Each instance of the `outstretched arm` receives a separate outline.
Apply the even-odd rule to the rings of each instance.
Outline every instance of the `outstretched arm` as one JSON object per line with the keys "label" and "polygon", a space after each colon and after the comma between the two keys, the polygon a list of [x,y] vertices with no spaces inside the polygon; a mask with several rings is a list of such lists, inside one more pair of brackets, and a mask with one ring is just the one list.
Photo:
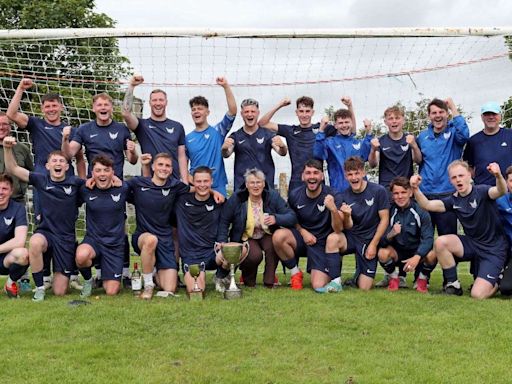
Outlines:
{"label": "outstretched arm", "polygon": [[69,142],[69,138],[71,133],[71,127],[68,126],[63,128],[62,134],[62,138],[61,149],[67,158],[70,159],[77,155],[78,152],[81,148],[81,144],[75,141],[73,141]]}
{"label": "outstretched arm", "polygon": [[3,142],[4,152],[4,157],[5,169],[7,173],[16,177],[24,182],[29,182],[29,172],[27,169],[20,167],[17,163],[12,149],[16,144],[16,138],[9,136],[4,138]]}
{"label": "outstretched arm", "polygon": [[138,154],[136,149],[136,145],[133,141],[128,139],[127,142],[127,149],[125,150],[125,154],[127,159],[130,163],[131,164],[136,164],[138,160]]}
{"label": "outstretched arm", "polygon": [[228,114],[231,116],[236,116],[237,111],[237,107],[235,98],[231,88],[228,83],[227,78],[223,77],[219,77],[215,80],[217,84],[223,87],[225,93],[226,99],[228,106]]}
{"label": "outstretched arm", "polygon": [[343,96],[341,99],[341,101],[348,109],[351,113],[352,119],[352,133],[355,134],[357,133],[357,122],[351,98],[348,96]]}
{"label": "outstretched arm", "polygon": [[271,130],[277,132],[278,128],[278,124],[275,123],[271,121],[272,118],[275,113],[280,109],[286,106],[290,105],[291,102],[289,98],[284,98],[276,105],[262,117],[260,119],[258,122],[258,125]]}
{"label": "outstretched arm", "polygon": [[186,150],[185,145],[179,145],[178,148],[177,153],[179,170],[181,181],[186,184],[189,184],[188,160],[186,153]]}
{"label": "outstretched arm", "polygon": [[440,200],[430,200],[420,191],[419,186],[421,183],[421,176],[417,175],[413,175],[410,179],[410,183],[414,193],[414,196],[420,207],[428,211],[433,212],[437,212],[441,213],[446,212],[445,204]]}
{"label": "outstretched arm", "polygon": [[488,165],[487,169],[489,173],[493,174],[496,179],[496,186],[491,187],[488,192],[490,198],[494,200],[504,195],[507,191],[507,185],[505,180],[501,172],[499,164],[495,163],[492,163]]}
{"label": "outstretched arm", "polygon": [[125,122],[128,128],[132,131],[136,130],[138,124],[138,120],[136,116],[132,112],[133,103],[134,95],[134,90],[136,86],[143,83],[144,79],[141,75],[134,75],[131,79],[125,94],[122,107],[122,115]]}
{"label": "outstretched arm", "polygon": [[16,123],[19,128],[23,129],[27,126],[29,118],[26,114],[19,111],[20,103],[24,92],[32,87],[33,83],[31,79],[23,78],[20,82],[10,103],[7,109],[6,114],[9,119]]}

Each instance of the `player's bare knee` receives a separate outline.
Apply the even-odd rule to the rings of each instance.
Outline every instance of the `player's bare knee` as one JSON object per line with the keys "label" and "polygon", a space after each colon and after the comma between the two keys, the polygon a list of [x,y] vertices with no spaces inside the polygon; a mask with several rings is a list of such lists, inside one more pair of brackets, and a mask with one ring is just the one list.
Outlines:
{"label": "player's bare knee", "polygon": [[274,246],[274,248],[278,248],[282,246],[286,241],[287,235],[289,231],[288,231],[284,229],[277,229],[272,236],[272,242]]}
{"label": "player's bare knee", "polygon": [[142,248],[150,252],[156,250],[158,243],[158,239],[155,235],[149,234],[144,238]]}
{"label": "player's bare knee", "polygon": [[386,248],[380,248],[378,251],[378,260],[383,263],[387,262],[390,258],[390,251]]}
{"label": "player's bare knee", "polygon": [[29,262],[29,254],[27,249],[25,248],[17,248],[12,251],[12,253],[13,257],[16,264],[23,265],[27,265]]}
{"label": "player's bare knee", "polygon": [[108,296],[114,296],[118,294],[120,290],[120,287],[118,286],[108,286],[106,287],[105,288],[105,294]]}

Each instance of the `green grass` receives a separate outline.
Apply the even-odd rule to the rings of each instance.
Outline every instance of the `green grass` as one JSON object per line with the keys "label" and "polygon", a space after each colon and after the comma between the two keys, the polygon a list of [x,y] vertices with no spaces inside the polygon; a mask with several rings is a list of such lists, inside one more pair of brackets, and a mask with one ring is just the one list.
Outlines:
{"label": "green grass", "polygon": [[[445,297],[438,294],[441,277],[437,269],[433,276],[431,294],[421,295],[410,289],[392,293],[380,288],[368,293],[348,288],[339,294],[319,295],[308,289],[295,293],[285,286],[272,291],[263,288],[245,289],[243,300],[227,301],[214,291],[209,277],[208,294],[204,302],[189,302],[181,290],[179,297],[142,302],[127,291],[111,299],[97,290],[87,306],[69,307],[68,301],[79,297],[75,291],[63,299],[48,295],[44,303],[31,303],[29,294],[16,301],[0,296],[1,348],[0,383],[314,383],[508,383],[512,337],[511,302],[498,297],[485,301],[471,300],[466,289],[464,297]],[[465,266],[460,266],[464,289],[471,283]],[[353,257],[345,262],[347,270],[353,269]]]}

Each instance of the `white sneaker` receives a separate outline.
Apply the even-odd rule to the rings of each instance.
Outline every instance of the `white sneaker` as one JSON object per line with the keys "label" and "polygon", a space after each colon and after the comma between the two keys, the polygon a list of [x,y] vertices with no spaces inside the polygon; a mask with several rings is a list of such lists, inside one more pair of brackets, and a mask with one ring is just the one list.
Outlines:
{"label": "white sneaker", "polygon": [[79,280],[78,277],[77,278],[71,279],[69,284],[70,288],[81,291],[83,289],[83,285],[81,285]]}

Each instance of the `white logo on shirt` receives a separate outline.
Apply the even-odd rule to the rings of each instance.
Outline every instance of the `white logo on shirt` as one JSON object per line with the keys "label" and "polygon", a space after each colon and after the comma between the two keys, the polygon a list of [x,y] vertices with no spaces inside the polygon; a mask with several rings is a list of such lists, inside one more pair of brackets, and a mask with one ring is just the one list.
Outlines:
{"label": "white logo on shirt", "polygon": [[470,201],[470,206],[474,209],[478,208],[477,207],[477,202],[475,198],[471,203]]}
{"label": "white logo on shirt", "polygon": [[109,135],[112,140],[115,140],[118,136],[118,132],[114,133],[109,132]]}
{"label": "white logo on shirt", "polygon": [[4,221],[6,225],[6,226],[10,226],[12,224],[14,217],[8,218],[4,217]]}
{"label": "white logo on shirt", "polygon": [[54,186],[46,186],[46,190],[49,190],[55,188]]}
{"label": "white logo on shirt", "polygon": [[63,187],[64,192],[68,195],[70,195],[72,192],[72,186],[67,186],[69,187]]}
{"label": "white logo on shirt", "polygon": [[512,208],[508,207],[510,208],[506,208],[506,211],[509,212],[512,210]]}
{"label": "white logo on shirt", "polygon": [[356,204],[355,202],[350,204],[347,206],[351,207]]}
{"label": "white logo on shirt", "polygon": [[174,127],[170,128],[167,128],[166,126],[166,130],[169,134],[173,134],[174,132]]}
{"label": "white logo on shirt", "polygon": [[373,206],[374,202],[374,198],[370,199],[372,200],[367,200],[365,199],[366,204],[369,206]]}
{"label": "white logo on shirt", "polygon": [[122,276],[122,274],[114,274],[114,278],[118,278]]}
{"label": "white logo on shirt", "polygon": [[367,269],[366,273],[371,274],[375,273],[375,271],[373,270]]}
{"label": "white logo on shirt", "polygon": [[207,211],[211,211],[215,208],[214,207],[213,205],[209,206],[211,205],[205,205],[205,206],[207,210]]}
{"label": "white logo on shirt", "polygon": [[153,125],[148,125],[149,129],[156,129],[157,127]]}
{"label": "white logo on shirt", "polygon": [[296,135],[300,133],[302,131],[300,130],[296,131],[293,131],[293,135]]}
{"label": "white logo on shirt", "polygon": [[335,145],[336,149],[340,149],[341,147],[341,145],[336,145],[336,147]]}
{"label": "white logo on shirt", "polygon": [[97,199],[98,196],[91,196],[90,198],[89,196],[89,201],[93,201],[93,200]]}
{"label": "white logo on shirt", "polygon": [[383,147],[382,150],[385,151],[389,150],[391,148],[389,147]]}
{"label": "white logo on shirt", "polygon": [[304,206],[305,208],[305,204],[303,205],[297,205],[297,209],[299,209],[299,210],[303,208]]}
{"label": "white logo on shirt", "polygon": [[352,145],[355,150],[359,150],[361,146],[361,143],[356,143],[358,144],[352,144]]}
{"label": "white logo on shirt", "polygon": [[455,205],[453,205],[453,209],[459,209],[462,207]]}
{"label": "white logo on shirt", "polygon": [[508,146],[506,142],[504,142],[500,145],[503,147],[507,147]]}
{"label": "white logo on shirt", "polygon": [[194,138],[190,139],[187,141],[190,143],[194,141],[196,139]]}
{"label": "white logo on shirt", "polygon": [[97,134],[92,134],[91,133],[90,138],[93,138],[99,135]]}
{"label": "white logo on shirt", "polygon": [[112,195],[111,193],[111,197],[114,202],[119,202],[120,200],[120,198],[121,194],[116,195]]}
{"label": "white logo on shirt", "polygon": [[150,188],[145,187],[141,187],[141,191],[148,191]]}
{"label": "white logo on shirt", "polygon": [[163,196],[168,196],[170,192],[170,189],[162,189],[161,191]]}
{"label": "white logo on shirt", "polygon": [[451,132],[446,132],[444,133],[443,134],[444,138],[447,140],[450,138],[451,134]]}
{"label": "white logo on shirt", "polygon": [[188,202],[185,202],[185,206],[190,207],[191,207],[193,206],[194,205]]}
{"label": "white logo on shirt", "polygon": [[323,205],[321,205],[317,204],[317,207],[320,212],[324,212],[325,208],[325,204]]}
{"label": "white logo on shirt", "polygon": [[54,128],[52,127],[44,126],[44,129],[48,130],[52,130]]}
{"label": "white logo on shirt", "polygon": [[400,146],[403,152],[406,152],[409,148],[409,144],[404,145],[406,146],[400,145]]}
{"label": "white logo on shirt", "polygon": [[204,134],[204,138],[207,139],[209,139],[210,135],[211,134]]}
{"label": "white logo on shirt", "polygon": [[245,139],[243,140],[238,141],[238,144],[243,144],[246,140]]}
{"label": "white logo on shirt", "polygon": [[264,137],[260,137],[262,138],[256,138],[257,143],[259,144],[263,144],[264,140]]}

